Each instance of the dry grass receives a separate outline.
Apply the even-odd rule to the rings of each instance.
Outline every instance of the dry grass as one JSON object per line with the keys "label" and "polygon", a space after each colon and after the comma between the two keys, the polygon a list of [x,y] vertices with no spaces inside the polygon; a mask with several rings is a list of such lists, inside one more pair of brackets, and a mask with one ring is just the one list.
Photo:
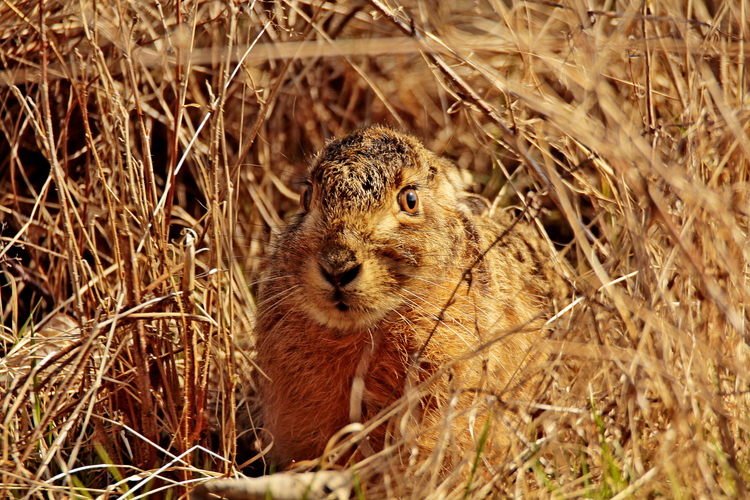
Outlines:
{"label": "dry grass", "polygon": [[[531,414],[507,461],[486,465],[497,473],[475,478],[470,489],[457,478],[432,475],[412,496],[744,498],[750,480],[748,218],[750,210],[749,5],[739,0],[570,1],[562,2],[482,0],[425,1],[324,3],[316,0],[265,2],[51,2],[22,0],[0,4],[0,242],[3,328],[0,346],[1,489],[16,498],[80,498],[104,493],[184,497],[191,482],[233,472],[252,450],[236,448],[236,429],[245,426],[245,413],[227,410],[242,403],[243,374],[254,311],[252,288],[268,239],[296,207],[296,182],[307,157],[331,137],[367,123],[388,123],[422,137],[428,146],[473,172],[477,191],[501,204],[523,204],[532,192],[545,209],[538,220],[555,243],[577,291],[574,306],[561,315],[546,346],[552,353],[543,405]],[[418,471],[375,460],[358,468],[361,475],[385,474],[361,493],[367,498],[407,495]]]}

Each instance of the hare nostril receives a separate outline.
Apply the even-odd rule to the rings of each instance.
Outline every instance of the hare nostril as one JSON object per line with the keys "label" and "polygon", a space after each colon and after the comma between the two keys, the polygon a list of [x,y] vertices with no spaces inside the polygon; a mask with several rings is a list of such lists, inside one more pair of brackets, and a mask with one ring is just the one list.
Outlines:
{"label": "hare nostril", "polygon": [[361,264],[356,264],[355,266],[339,274],[339,285],[344,286],[350,283],[356,278],[359,273],[361,268]]}
{"label": "hare nostril", "polygon": [[319,264],[319,269],[321,273],[321,274],[326,281],[332,285],[336,286],[337,282],[337,281],[334,276],[326,270],[324,266],[320,265]]}

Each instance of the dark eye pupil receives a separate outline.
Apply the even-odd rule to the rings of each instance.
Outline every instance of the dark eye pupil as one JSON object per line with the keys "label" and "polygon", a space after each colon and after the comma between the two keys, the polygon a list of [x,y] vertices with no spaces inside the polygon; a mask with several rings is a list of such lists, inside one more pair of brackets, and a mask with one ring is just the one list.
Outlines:
{"label": "dark eye pupil", "polygon": [[308,186],[302,193],[300,202],[302,210],[306,212],[309,210],[309,205],[311,197],[311,194],[310,189]]}
{"label": "dark eye pupil", "polygon": [[407,206],[408,208],[413,210],[416,206],[417,202],[417,197],[416,193],[412,190],[407,192],[405,197]]}

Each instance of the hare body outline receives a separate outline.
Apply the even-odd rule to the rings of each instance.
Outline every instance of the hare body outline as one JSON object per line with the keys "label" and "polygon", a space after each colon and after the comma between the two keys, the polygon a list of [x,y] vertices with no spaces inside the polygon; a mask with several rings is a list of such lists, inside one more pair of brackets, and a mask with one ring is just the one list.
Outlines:
{"label": "hare body outline", "polygon": [[[273,436],[274,444],[267,458],[279,467],[320,456],[331,436],[355,419],[368,420],[403,394],[408,370],[413,370],[417,384],[426,380],[441,367],[504,332],[513,332],[485,348],[481,355],[453,364],[449,373],[431,386],[420,400],[421,421],[436,423],[456,388],[463,392],[461,406],[470,405],[488,391],[515,389],[516,395],[522,394],[526,383],[511,379],[529,360],[529,353],[541,330],[541,320],[559,285],[559,277],[546,264],[550,254],[530,228],[515,225],[509,216],[489,217],[486,202],[466,192],[456,167],[427,150],[418,140],[382,126],[365,128],[329,144],[313,161],[301,199],[302,210],[279,236],[258,291],[258,317],[256,331],[258,365],[267,376],[258,378],[258,408],[261,424]],[[383,425],[370,435],[369,447],[378,451],[389,437]],[[472,440],[467,422],[458,419],[457,440]],[[355,379],[365,383],[360,395],[352,389]]]}

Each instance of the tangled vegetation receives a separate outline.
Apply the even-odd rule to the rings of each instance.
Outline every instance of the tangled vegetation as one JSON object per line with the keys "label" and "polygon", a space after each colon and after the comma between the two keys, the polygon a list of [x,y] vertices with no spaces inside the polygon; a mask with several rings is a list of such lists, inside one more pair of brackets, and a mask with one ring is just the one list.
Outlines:
{"label": "tangled vegetation", "polygon": [[748,220],[750,213],[750,8],[741,0],[607,0],[554,2],[535,0],[351,0],[54,2],[21,0],[0,3],[0,302],[3,324],[0,341],[0,490],[15,498],[184,498],[196,483],[259,469],[246,399],[253,394],[246,375],[252,368],[253,287],[270,240],[297,206],[300,176],[308,158],[329,139],[368,123],[384,123],[411,133],[473,175],[474,189],[500,207],[534,205],[537,227],[552,242],[576,296],[541,347],[550,354],[538,403],[521,411],[526,425],[492,475],[463,479],[433,472],[421,484],[385,459],[351,465],[362,482],[355,492],[364,497],[742,498],[750,480]]}

